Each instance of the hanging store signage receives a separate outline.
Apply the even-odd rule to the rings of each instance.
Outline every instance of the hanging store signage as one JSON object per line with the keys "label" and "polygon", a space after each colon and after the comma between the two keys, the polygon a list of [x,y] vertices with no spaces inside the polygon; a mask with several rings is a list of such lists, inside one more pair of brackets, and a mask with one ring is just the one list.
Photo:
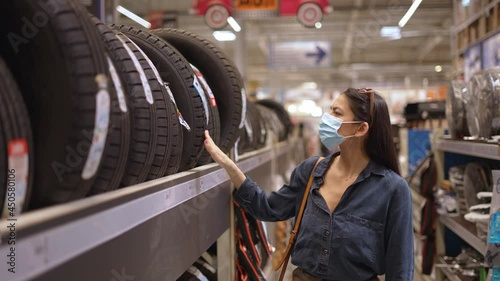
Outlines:
{"label": "hanging store signage", "polygon": [[332,63],[332,52],[331,54],[332,47],[331,42],[325,41],[295,41],[293,42],[274,42],[270,43],[269,48],[268,65],[272,68],[290,68],[294,67],[305,68],[313,68],[317,67],[324,68],[330,67]]}
{"label": "hanging store signage", "polygon": [[236,0],[235,3],[235,10],[239,11],[248,10],[256,11],[265,10],[277,10],[278,8],[278,0]]}

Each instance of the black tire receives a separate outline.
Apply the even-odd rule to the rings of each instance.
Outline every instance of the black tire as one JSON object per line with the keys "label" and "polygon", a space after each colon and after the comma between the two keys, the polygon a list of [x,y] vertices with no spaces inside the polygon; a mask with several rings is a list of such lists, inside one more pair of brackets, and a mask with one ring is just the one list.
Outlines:
{"label": "black tire", "polygon": [[290,133],[292,128],[290,116],[286,110],[283,105],[273,100],[260,100],[255,103],[262,105],[263,105],[271,109],[276,112],[277,115],[283,124],[283,125],[285,129],[285,134],[287,137]]}
{"label": "black tire", "polygon": [[155,65],[163,81],[168,83],[173,94],[178,107],[184,118],[191,128],[191,131],[183,130],[183,151],[179,171],[183,171],[194,168],[203,150],[204,135],[204,131],[207,127],[205,114],[203,106],[202,98],[194,86],[194,73],[189,64],[179,52],[169,44],[160,38],[146,31],[131,27],[121,25],[113,25],[112,27],[123,32],[138,45]]}
{"label": "black tire", "polygon": [[171,141],[171,148],[168,159],[168,166],[166,171],[165,176],[174,174],[178,172],[181,163],[181,159],[183,150],[183,128],[181,125],[178,115],[178,109],[174,98],[168,85],[166,89],[168,97],[164,98],[168,101],[167,105],[169,106],[170,119],[169,124],[169,134]]}
{"label": "black tire", "polygon": [[202,37],[186,31],[168,28],[164,28],[151,31],[152,33],[165,40],[176,48],[189,62],[197,67],[205,77],[215,96],[217,102],[221,124],[221,130],[219,146],[223,152],[227,153],[233,146],[244,124],[246,108],[246,99],[244,91],[244,86],[239,72],[234,65],[223,52],[210,41]]}
{"label": "black tire", "polygon": [[[205,94],[205,99],[204,104],[206,108],[204,108],[206,112],[208,111],[207,129],[215,144],[219,145],[220,139],[220,118],[216,102],[215,97],[211,89],[203,75],[195,65],[191,65]],[[201,166],[209,163],[213,161],[210,154],[204,149],[197,163],[197,166]]]}
{"label": "black tire", "polygon": [[122,44],[110,29],[97,18],[91,17],[92,22],[96,25],[108,54],[108,66],[110,70],[110,81],[112,81],[113,94],[111,103],[112,117],[111,116],[107,142],[110,143],[109,148],[104,153],[104,161],[96,179],[88,195],[93,195],[117,189],[120,185],[126,170],[130,150],[132,129],[130,117],[132,108],[129,108],[129,91],[132,91],[129,81],[130,77],[136,78],[137,71],[126,69],[130,72],[125,72],[122,64],[121,57],[118,50],[124,51]]}
{"label": "black tire", "polygon": [[249,102],[247,105],[247,121],[251,124],[252,130],[252,136],[251,145],[254,149],[258,149],[262,148],[265,144],[266,140],[265,127],[262,117],[259,111],[254,103]]}
{"label": "black tire", "polygon": [[271,131],[276,135],[276,141],[282,141],[286,138],[285,131],[283,124],[275,111],[270,108],[263,105],[257,104],[256,105],[261,115],[262,116],[268,132]]}
{"label": "black tire", "polygon": [[35,166],[33,198],[30,205],[35,208],[82,198],[88,193],[95,179],[102,162],[102,152],[107,149],[105,132],[109,124],[109,96],[108,67],[103,46],[98,33],[87,15],[87,10],[74,0],[42,1],[19,0],[2,3],[2,9],[0,15],[0,36],[9,40],[0,40],[0,51],[11,69],[20,88],[30,113],[35,146]]}
{"label": "black tire", "polygon": [[239,152],[243,153],[252,151],[257,150],[265,146],[267,137],[267,131],[265,123],[263,118],[257,105],[252,102],[247,102],[247,112],[246,117],[245,128],[240,140],[240,147]]}
{"label": "black tire", "polygon": [[[16,216],[20,211],[24,211],[28,207],[33,181],[34,162],[33,155],[33,140],[28,113],[25,106],[22,96],[17,85],[3,60],[0,57],[0,166],[0,217],[8,217],[11,211]],[[6,196],[6,191],[13,192],[7,188],[15,188],[15,200],[8,203],[13,204],[14,202],[15,206],[4,205]],[[11,150],[17,150],[20,149],[19,154]],[[14,209],[8,209],[8,207],[14,207]]]}
{"label": "black tire", "polygon": [[[133,64],[137,71],[145,79],[141,85],[150,89],[151,95],[148,99],[148,95],[149,90],[143,88],[142,90],[145,95],[137,96],[133,95],[135,100],[141,103],[147,102],[149,108],[149,112],[145,112],[140,108],[145,109],[138,104],[137,109],[138,113],[134,118],[138,128],[137,129],[138,135],[134,135],[134,138],[138,143],[143,142],[141,147],[130,147],[134,150],[136,157],[130,157],[129,162],[129,169],[122,181],[122,186],[129,186],[149,180],[160,178],[164,175],[167,168],[168,161],[165,160],[168,152],[169,146],[166,135],[166,131],[168,128],[168,123],[167,104],[164,95],[164,87],[158,83],[155,75],[155,71],[150,65],[147,59],[130,38],[121,32],[115,30],[113,31],[119,40],[126,45],[125,49],[131,51],[133,56],[127,52],[132,61],[128,62]],[[135,166],[143,169],[139,178]],[[149,121],[151,127],[147,129],[143,126]],[[145,147],[145,140],[149,142]],[[138,62],[141,65],[134,65]],[[136,63],[132,62],[136,59]],[[130,103],[135,104],[135,102]]]}

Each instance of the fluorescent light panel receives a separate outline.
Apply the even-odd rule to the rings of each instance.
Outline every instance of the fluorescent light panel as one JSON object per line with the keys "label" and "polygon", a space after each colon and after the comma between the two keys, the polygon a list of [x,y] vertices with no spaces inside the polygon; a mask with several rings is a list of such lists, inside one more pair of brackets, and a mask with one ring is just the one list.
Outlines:
{"label": "fluorescent light panel", "polygon": [[393,38],[397,39],[401,38],[400,26],[383,26],[380,31],[380,36],[385,37]]}
{"label": "fluorescent light panel", "polygon": [[117,11],[127,17],[136,22],[144,27],[149,29],[151,27],[151,23],[150,23],[144,19],[127,9],[122,6],[117,6]]}
{"label": "fluorescent light panel", "polygon": [[421,0],[414,0],[413,4],[411,6],[407,12],[400,21],[398,25],[399,25],[399,27],[403,28],[412,16],[421,3],[423,1]]}
{"label": "fluorescent light panel", "polygon": [[213,34],[216,40],[221,41],[232,41],[236,40],[236,36],[233,32],[229,31],[214,31]]}
{"label": "fluorescent light panel", "polygon": [[241,27],[240,26],[233,17],[228,17],[227,21],[231,27],[232,27],[235,32],[239,32],[241,31]]}

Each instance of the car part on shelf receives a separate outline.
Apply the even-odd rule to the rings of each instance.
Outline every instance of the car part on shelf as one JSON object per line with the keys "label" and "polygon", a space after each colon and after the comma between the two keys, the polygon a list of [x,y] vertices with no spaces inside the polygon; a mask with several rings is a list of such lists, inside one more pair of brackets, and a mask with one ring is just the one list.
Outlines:
{"label": "car part on shelf", "polygon": [[219,112],[221,124],[221,133],[219,146],[223,152],[227,153],[234,145],[244,124],[246,111],[246,96],[242,79],[239,72],[235,66],[221,50],[208,40],[189,32],[181,30],[168,28],[152,30],[152,33],[165,40],[176,48],[189,62],[197,67],[204,76],[215,96]]}
{"label": "car part on shelf", "polygon": [[129,143],[129,148],[124,152],[127,156],[124,170],[121,176],[115,175],[118,184],[107,185],[97,182],[93,186],[89,194],[91,195],[105,192],[118,188],[126,176],[125,183],[137,183],[145,179],[151,164],[152,158],[151,154],[145,151],[151,151],[153,139],[152,131],[156,121],[153,114],[151,106],[147,100],[146,90],[150,92],[150,88],[143,70],[139,62],[129,47],[124,42],[129,39],[122,35],[120,39],[110,28],[96,18],[92,18],[94,22],[116,71],[116,74],[122,83],[124,91],[124,100],[119,101],[120,107],[125,107],[129,113],[129,135],[127,136]]}
{"label": "car part on shelf", "polygon": [[111,113],[107,140],[110,144],[109,148],[103,152],[103,161],[95,180],[88,195],[99,193],[111,190],[117,189],[125,172],[130,146],[130,132],[131,128],[130,111],[127,99],[127,88],[124,88],[124,82],[121,71],[117,70],[116,59],[116,55],[109,46],[109,40],[113,39],[118,41],[113,32],[109,29],[95,17],[91,17],[91,19],[97,27],[102,36],[102,40],[108,52],[107,58],[110,76],[111,94],[110,107]]}
{"label": "car part on shelf", "polygon": [[491,169],[488,165],[481,163],[476,163],[472,162],[467,164],[465,168],[464,177],[464,192],[466,207],[468,211],[471,206],[483,203],[486,202],[477,198],[477,193],[484,191],[491,191],[492,178]]}
{"label": "car part on shelf", "polygon": [[84,197],[91,188],[103,160],[103,152],[110,148],[107,139],[110,114],[109,71],[104,49],[99,34],[87,14],[87,10],[74,0],[59,1],[55,4],[47,1],[34,1],[20,0],[3,3],[0,15],[0,35],[9,40],[0,40],[0,51],[19,85],[30,115],[34,138],[35,164],[33,197],[29,206],[35,208],[57,203],[66,202]]}
{"label": "car part on shelf", "polygon": [[463,81],[459,81],[454,80],[450,84],[448,88],[448,92],[446,98],[446,115],[451,137],[454,139],[462,139],[463,136],[469,135],[465,107],[465,98],[464,100],[465,92],[468,90],[466,85]]}
{"label": "car part on shelf", "polygon": [[172,46],[160,38],[146,31],[126,26],[113,25],[114,29],[119,30],[124,33],[138,45],[155,65],[163,81],[168,83],[177,105],[179,109],[190,128],[190,130],[183,129],[183,148],[179,171],[182,171],[194,168],[203,150],[204,134],[206,127],[205,115],[201,96],[205,93],[199,93],[195,87],[195,76],[194,72],[184,57]]}
{"label": "car part on shelf", "polygon": [[151,62],[149,58],[135,42],[125,34],[115,28],[114,32],[119,38],[123,37],[122,41],[126,42],[127,46],[133,53],[139,62],[142,69],[145,75],[151,94],[148,101],[152,106],[154,115],[151,118],[155,119],[155,130],[151,132],[154,139],[154,146],[150,149],[153,156],[151,166],[144,180],[151,180],[163,177],[165,175],[169,162],[169,154],[171,151],[173,139],[169,138],[168,130],[172,125],[175,120],[174,114],[169,106],[170,101],[168,93],[164,84],[159,79],[157,68]]}
{"label": "car part on shelf", "polygon": [[247,102],[247,111],[245,125],[245,130],[242,132],[239,144],[239,149],[240,153],[243,153],[256,150],[261,148],[265,146],[267,137],[267,129],[265,123],[265,121],[256,106],[253,102]]}
{"label": "car part on shelf", "polygon": [[273,100],[265,99],[267,100],[260,100],[256,101],[256,103],[267,107],[271,109],[276,112],[277,115],[281,121],[283,125],[285,130],[283,139],[279,139],[281,140],[279,141],[287,139],[286,138],[290,133],[292,129],[292,125],[290,117],[287,110],[285,109],[283,105]]}
{"label": "car part on shelf", "polygon": [[[205,111],[207,116],[207,128],[211,136],[214,141],[214,143],[219,144],[220,140],[220,118],[215,97],[211,89],[203,75],[193,64],[191,66],[196,75],[201,88],[205,95],[204,106]],[[200,166],[211,162],[212,160],[211,155],[204,149],[196,165]]]}
{"label": "car part on shelf", "polygon": [[479,124],[479,137],[488,139],[493,136],[500,135],[500,67],[492,68],[485,70],[483,75],[479,80],[477,95],[478,93],[478,102],[477,117]]}
{"label": "car part on shelf", "polygon": [[479,94],[481,87],[482,74],[475,74],[470,80],[468,86],[468,90],[465,95],[466,107],[467,124],[468,126],[469,132],[472,138],[477,139],[479,136],[481,126],[479,122],[478,116]]}
{"label": "car part on shelf", "polygon": [[28,206],[33,182],[33,170],[34,166],[33,151],[33,140],[29,117],[22,96],[16,83],[4,61],[0,57],[0,217],[7,218],[13,218],[20,214]]}
{"label": "car part on shelf", "polygon": [[286,139],[286,135],[285,128],[283,124],[275,111],[270,108],[267,107],[259,104],[256,104],[256,106],[264,120],[265,120],[265,124],[267,128],[267,132],[273,132],[276,136],[276,140],[273,141],[278,142]]}

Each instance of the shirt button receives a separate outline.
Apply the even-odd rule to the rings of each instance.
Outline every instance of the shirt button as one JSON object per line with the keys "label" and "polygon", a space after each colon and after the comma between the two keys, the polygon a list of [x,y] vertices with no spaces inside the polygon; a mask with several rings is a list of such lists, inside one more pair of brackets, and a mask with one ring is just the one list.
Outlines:
{"label": "shirt button", "polygon": [[330,234],[330,233],[327,229],[324,233],[324,236],[329,236]]}
{"label": "shirt button", "polygon": [[323,249],[323,253],[324,255],[328,254],[328,250],[327,249]]}

